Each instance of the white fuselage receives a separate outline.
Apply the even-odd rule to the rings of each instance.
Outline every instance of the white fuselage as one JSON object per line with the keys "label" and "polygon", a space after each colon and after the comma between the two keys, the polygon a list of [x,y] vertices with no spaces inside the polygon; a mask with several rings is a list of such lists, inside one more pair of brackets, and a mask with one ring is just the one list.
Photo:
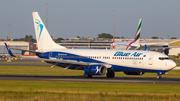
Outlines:
{"label": "white fuselage", "polygon": [[176,66],[175,62],[172,60],[166,55],[161,53],[149,51],[133,50],[103,50],[85,49],[65,49],[59,50],[53,49],[55,50],[44,50],[45,54],[50,54],[49,57],[56,58],[56,59],[71,60],[86,62],[91,63],[99,63],[110,64],[115,71],[135,71],[133,70],[148,72],[149,72],[168,71],[172,69]]}

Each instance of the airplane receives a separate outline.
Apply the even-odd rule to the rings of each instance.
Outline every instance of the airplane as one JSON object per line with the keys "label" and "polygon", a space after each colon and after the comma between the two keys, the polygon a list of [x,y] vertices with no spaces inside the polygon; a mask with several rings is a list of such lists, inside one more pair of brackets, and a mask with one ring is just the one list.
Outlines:
{"label": "airplane", "polygon": [[[59,66],[64,68],[67,69],[80,70],[84,70],[84,77],[90,78],[95,75],[106,75],[108,79],[109,78],[113,78],[115,76],[115,72],[123,72],[127,75],[142,75],[146,72],[150,72],[157,73],[157,79],[161,79],[163,74],[165,74],[169,71],[176,67],[176,63],[172,60],[166,55],[161,53],[152,51],[136,50],[115,50],[85,49],[67,49],[66,47],[56,44],[52,39],[50,35],[40,17],[38,13],[39,12],[32,12],[33,18],[34,27],[36,36],[37,43],[37,47],[38,47],[36,51],[32,51],[32,50],[29,52],[34,52],[40,58],[27,58],[25,59],[42,60],[48,63],[52,64],[51,68],[55,66]],[[5,45],[8,51],[9,50],[10,50],[7,45]],[[21,50],[24,51],[29,51],[27,50]]]}
{"label": "airplane", "polygon": [[[160,49],[162,54],[164,51],[164,54],[168,55],[169,53],[169,49],[174,48],[180,48],[180,47],[168,47],[170,46],[166,47],[155,47],[155,46],[164,45],[162,44],[156,44],[146,45],[142,45],[139,43],[141,30],[142,20],[142,18],[140,18],[139,21],[136,32],[135,36],[133,41],[121,42],[114,42],[114,44],[115,48],[114,49],[120,49],[127,50],[144,50],[149,51],[156,50]],[[113,44],[111,44],[110,47],[111,50],[112,48],[113,50]],[[150,45],[152,48],[148,48]],[[145,49],[142,49],[142,47],[145,47]],[[154,46],[155,48],[153,48]]]}
{"label": "airplane", "polygon": [[[141,30],[142,18],[140,18],[139,21],[135,36],[133,41],[121,42],[114,42],[115,49],[119,49],[132,50],[137,50],[141,48],[141,44],[139,43]],[[111,44],[110,49],[112,49],[113,45],[114,44]]]}

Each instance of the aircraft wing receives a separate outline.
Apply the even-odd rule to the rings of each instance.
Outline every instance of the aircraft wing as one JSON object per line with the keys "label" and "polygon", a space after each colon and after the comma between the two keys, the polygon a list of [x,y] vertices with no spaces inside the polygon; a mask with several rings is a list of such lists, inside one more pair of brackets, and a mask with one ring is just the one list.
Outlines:
{"label": "aircraft wing", "polygon": [[161,46],[165,44],[166,43],[162,44],[164,43],[160,44],[155,44],[146,45],[147,44],[144,45],[140,45],[142,46],[140,47],[144,47],[146,46],[145,45],[147,46]]}
{"label": "aircraft wing", "polygon": [[89,63],[78,61],[80,62],[72,60],[67,60],[52,58],[48,59],[42,58],[35,58],[27,57],[23,56],[22,58],[26,59],[35,60],[42,60],[49,63],[63,64],[69,64],[76,65],[80,65],[84,66],[89,65]]}
{"label": "aircraft wing", "polygon": [[151,50],[162,49],[162,50],[174,48],[180,48],[180,47],[157,47],[155,48],[148,48],[148,50]]}
{"label": "aircraft wing", "polygon": [[149,50],[147,51],[151,50],[155,50],[160,49],[162,50],[174,48],[180,48],[180,47],[160,47],[150,48],[149,49],[147,45],[144,45],[145,49],[140,49],[143,50]]}
{"label": "aircraft wing", "polygon": [[76,66],[76,70],[81,70],[85,68],[85,66],[92,65],[102,65],[107,67],[105,68],[111,68],[111,65],[110,64],[102,63],[92,63],[79,61],[73,60],[67,60],[52,58],[48,59],[42,58],[33,58],[27,57],[23,57],[21,58],[32,60],[40,60],[41,61],[42,60],[48,63],[54,64],[51,66],[51,68],[58,65],[65,66],[67,67],[64,69],[67,69],[72,66]]}

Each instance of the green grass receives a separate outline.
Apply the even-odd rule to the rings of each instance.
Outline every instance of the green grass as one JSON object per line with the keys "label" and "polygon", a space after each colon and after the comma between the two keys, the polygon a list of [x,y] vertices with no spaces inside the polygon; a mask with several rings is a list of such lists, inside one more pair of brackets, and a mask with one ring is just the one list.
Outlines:
{"label": "green grass", "polygon": [[76,82],[63,82],[43,81],[0,81],[0,100],[29,100],[42,101],[46,100],[59,101],[65,100],[74,101],[78,100],[95,101],[103,100],[108,101],[110,100],[115,101],[123,100],[126,101],[140,101],[138,100],[145,101],[153,101],[151,100],[165,101],[169,100],[178,101],[180,96],[180,85],[169,85],[149,84],[130,84],[110,83],[106,83]]}
{"label": "green grass", "polygon": [[[64,68],[58,67],[57,66],[52,68],[49,66],[17,66],[11,65],[13,66],[9,65],[0,65],[0,74],[18,74],[35,75],[62,75],[79,76],[83,76],[84,72],[83,70],[69,70],[71,69],[64,70]],[[146,73],[143,75],[134,76],[132,75],[126,75],[122,72],[116,72],[115,75],[117,77],[155,77],[158,75],[155,73]],[[169,73],[162,76],[165,78],[179,78],[180,70],[172,70],[168,72]]]}
{"label": "green grass", "polygon": [[[83,101],[83,100],[90,101],[179,101],[180,97],[180,85],[169,85],[163,84],[165,85],[157,84],[135,84],[113,83],[104,83],[82,82],[70,82],[48,81],[12,81],[0,80],[0,101],[78,101],[76,100]],[[14,74],[37,75],[62,75],[81,76],[84,74],[84,70],[64,70],[64,68],[57,67],[57,66],[53,68],[50,68],[50,66],[24,66],[4,65],[0,65],[0,74]],[[145,73],[144,75],[138,76],[130,76],[126,75],[122,72],[117,72],[115,75],[119,77],[153,77],[155,78],[157,74],[155,73]],[[169,74],[163,75],[163,77],[170,78],[179,78],[180,70],[173,70],[168,73]]]}
{"label": "green grass", "polygon": [[[46,64],[48,63],[39,61],[31,60],[33,61],[27,60],[11,60],[11,62],[7,62],[7,60],[0,60],[0,64],[4,64],[7,65],[5,64],[10,65],[14,64],[19,65],[17,64],[22,65],[22,64],[26,65],[30,65],[28,64],[36,66],[37,65],[48,65]],[[49,63],[49,65],[50,65],[50,64]]]}
{"label": "green grass", "polygon": [[51,68],[50,66],[13,66],[5,65],[1,65],[0,68],[0,74],[19,74],[34,75],[75,75],[75,76],[79,75],[83,75],[83,72],[85,71],[81,70],[64,70],[64,68],[56,67]]}

